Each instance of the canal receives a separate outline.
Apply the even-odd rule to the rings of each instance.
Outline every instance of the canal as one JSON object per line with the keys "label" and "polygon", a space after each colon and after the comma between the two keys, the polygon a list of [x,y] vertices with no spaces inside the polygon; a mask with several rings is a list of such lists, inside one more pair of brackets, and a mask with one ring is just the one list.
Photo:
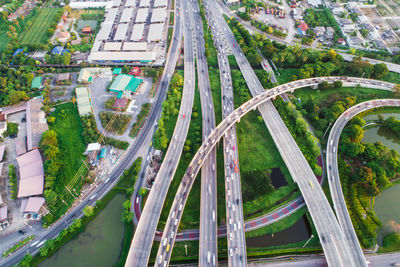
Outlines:
{"label": "canal", "polygon": [[108,204],[86,227],[85,231],[70,241],[54,254],[39,265],[41,267],[67,267],[71,266],[78,267],[88,266],[105,267],[110,267],[118,261],[121,251],[124,234],[124,225],[121,220],[121,216],[123,209],[122,205],[125,200],[125,195],[119,194],[114,197]]}
{"label": "canal", "polygon": [[[397,205],[400,203],[400,184],[397,184],[385,190],[375,198],[374,209],[379,219],[382,223],[382,229],[378,233],[377,240],[378,244],[382,245],[382,240],[385,235],[395,231],[400,232],[400,210]],[[382,127],[375,127],[365,131],[363,139],[363,142],[373,143],[379,141],[386,146],[395,150],[400,153],[400,139],[389,129]],[[364,120],[368,121],[377,120],[379,116],[376,114],[372,114],[364,116]],[[383,113],[381,114],[385,119],[390,116],[394,116],[398,119],[400,119],[400,113]]]}
{"label": "canal", "polygon": [[306,216],[302,216],[297,222],[290,227],[281,231],[274,233],[273,236],[270,234],[266,234],[261,236],[255,237],[250,237],[246,238],[246,247],[264,247],[284,245],[303,241],[306,242],[310,238],[311,232],[310,226],[307,220]]}

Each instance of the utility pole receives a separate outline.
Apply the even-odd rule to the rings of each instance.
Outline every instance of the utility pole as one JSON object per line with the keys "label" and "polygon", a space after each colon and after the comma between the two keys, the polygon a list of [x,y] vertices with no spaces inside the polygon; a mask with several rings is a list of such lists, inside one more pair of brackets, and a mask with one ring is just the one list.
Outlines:
{"label": "utility pole", "polygon": [[332,123],[331,121],[328,126],[328,127],[324,133],[323,138],[322,136],[322,140],[326,134]]}

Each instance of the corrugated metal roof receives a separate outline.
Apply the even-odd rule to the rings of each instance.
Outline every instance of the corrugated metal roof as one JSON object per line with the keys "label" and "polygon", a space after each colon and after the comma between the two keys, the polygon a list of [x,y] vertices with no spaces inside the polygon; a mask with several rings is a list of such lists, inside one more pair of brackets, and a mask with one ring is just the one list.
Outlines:
{"label": "corrugated metal roof", "polygon": [[150,5],[150,0],[140,0],[140,2],[139,6],[142,7],[149,7]]}
{"label": "corrugated metal roof", "polygon": [[104,50],[107,51],[119,51],[121,50],[122,42],[105,42],[104,46]]}
{"label": "corrugated metal roof", "polygon": [[31,85],[31,89],[36,89],[34,88],[40,89],[42,86],[42,77],[40,76],[36,76],[32,81]]}
{"label": "corrugated metal roof", "polygon": [[138,10],[137,15],[135,21],[135,23],[141,23],[146,22],[149,12],[149,8],[141,8],[139,9]]}
{"label": "corrugated metal roof", "polygon": [[150,24],[148,35],[148,36],[147,40],[150,42],[154,41],[158,41],[162,39],[163,33],[164,23],[160,23],[162,24]]}
{"label": "corrugated metal roof", "polygon": [[166,18],[166,8],[157,8],[152,10],[152,14],[151,21],[152,23],[157,22],[164,22]]}
{"label": "corrugated metal roof", "polygon": [[132,32],[131,39],[133,41],[138,41],[142,39],[143,38],[144,26],[146,25],[142,24],[134,24]]}
{"label": "corrugated metal roof", "polygon": [[16,158],[19,168],[20,175],[18,193],[18,197],[23,197],[35,195],[39,195],[43,193],[44,180],[44,176],[43,163],[42,158],[38,149],[35,149],[27,153]]}
{"label": "corrugated metal roof", "polygon": [[124,42],[123,48],[122,50],[139,51],[146,51],[147,49],[147,43],[145,42]]}
{"label": "corrugated metal roof", "polygon": [[91,53],[90,58],[93,61],[98,61],[117,60],[132,61],[136,61],[147,60],[152,61],[156,59],[156,52],[99,52],[101,51],[97,52]]}
{"label": "corrugated metal roof", "polygon": [[28,202],[27,200],[26,206],[24,210],[24,212],[29,212],[38,213],[43,204],[44,204],[45,200],[43,197],[29,197]]}
{"label": "corrugated metal roof", "polygon": [[120,20],[120,23],[125,23],[130,21],[133,14],[133,10],[135,9],[131,8],[125,8],[122,13]]}
{"label": "corrugated metal roof", "polygon": [[130,25],[126,24],[119,24],[116,31],[114,38],[114,40],[124,40],[126,36],[128,27]]}
{"label": "corrugated metal roof", "polygon": [[154,3],[154,7],[159,7],[168,5],[167,4],[167,0],[155,0]]}
{"label": "corrugated metal roof", "polygon": [[121,74],[117,76],[111,85],[109,89],[113,91],[123,91],[127,87],[133,76],[125,74]]}

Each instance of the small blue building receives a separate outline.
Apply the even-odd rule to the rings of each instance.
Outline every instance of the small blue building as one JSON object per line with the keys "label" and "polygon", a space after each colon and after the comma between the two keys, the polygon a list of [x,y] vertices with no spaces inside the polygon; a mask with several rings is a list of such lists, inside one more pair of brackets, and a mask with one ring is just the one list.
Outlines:
{"label": "small blue building", "polygon": [[54,55],[57,54],[61,55],[63,52],[64,48],[61,46],[56,46],[52,49],[51,53]]}

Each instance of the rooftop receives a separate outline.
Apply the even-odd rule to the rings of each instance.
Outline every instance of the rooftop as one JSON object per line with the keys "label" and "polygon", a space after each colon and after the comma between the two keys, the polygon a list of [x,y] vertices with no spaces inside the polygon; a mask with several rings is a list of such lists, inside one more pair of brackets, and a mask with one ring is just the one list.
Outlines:
{"label": "rooftop", "polygon": [[38,213],[43,204],[44,204],[45,200],[43,197],[29,197],[29,198],[27,202],[25,207],[24,212],[27,212]]}
{"label": "rooftop", "polygon": [[41,89],[43,87],[42,84],[42,78],[41,76],[37,76],[32,80],[31,85],[31,89]]}
{"label": "rooftop", "polygon": [[18,193],[18,197],[24,197],[28,196],[41,195],[43,192],[44,180],[44,176],[43,163],[42,158],[38,149],[35,149],[16,158],[19,168],[20,175]]}

